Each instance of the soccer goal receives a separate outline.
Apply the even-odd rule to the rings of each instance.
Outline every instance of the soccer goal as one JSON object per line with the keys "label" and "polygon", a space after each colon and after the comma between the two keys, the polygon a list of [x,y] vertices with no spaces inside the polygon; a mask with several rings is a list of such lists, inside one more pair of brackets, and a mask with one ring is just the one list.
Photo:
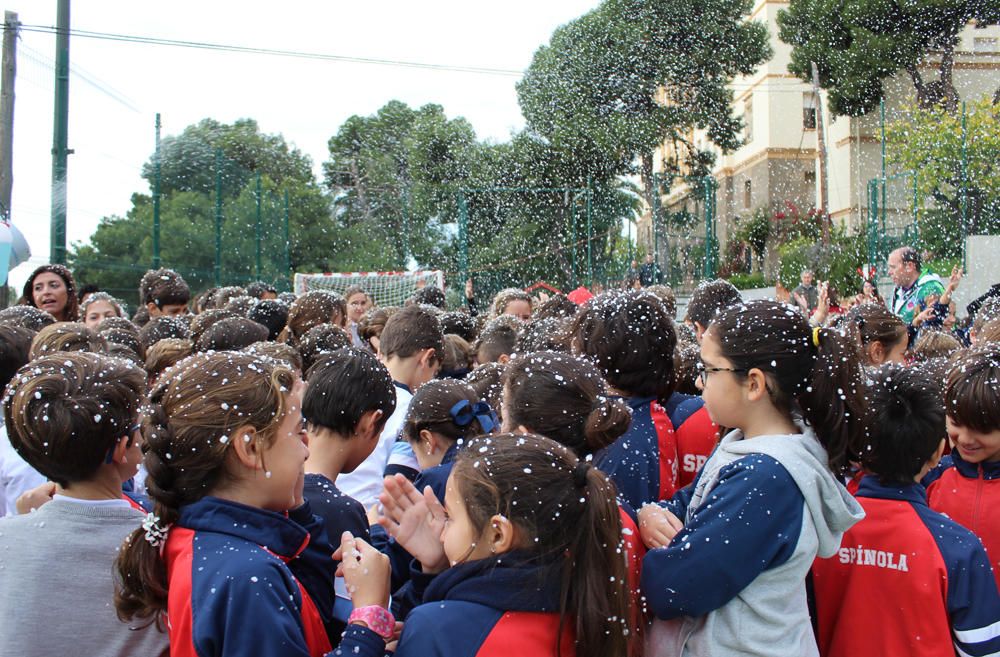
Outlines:
{"label": "soccer goal", "polygon": [[294,278],[294,290],[297,295],[314,290],[326,290],[343,294],[349,286],[357,285],[363,288],[372,298],[376,306],[399,306],[417,290],[427,285],[434,285],[444,290],[444,272],[439,270],[419,270],[410,272],[362,272],[340,273],[295,273]]}

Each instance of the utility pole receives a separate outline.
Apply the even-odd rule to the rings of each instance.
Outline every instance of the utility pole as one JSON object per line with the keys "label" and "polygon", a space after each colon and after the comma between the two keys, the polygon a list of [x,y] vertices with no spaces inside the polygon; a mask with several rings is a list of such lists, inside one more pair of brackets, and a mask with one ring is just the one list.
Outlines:
{"label": "utility pole", "polygon": [[819,202],[822,226],[822,241],[824,245],[829,245],[831,234],[830,220],[828,210],[828,189],[827,166],[827,155],[821,98],[820,93],[818,68],[815,62],[811,62],[812,79],[815,101],[817,140],[819,156],[818,166],[819,170]]}
{"label": "utility pole", "polygon": [[54,112],[52,183],[51,201],[50,258],[52,263],[65,264],[66,244],[67,158],[71,152],[68,148],[69,40],[70,18],[70,9],[69,0],[58,0],[57,9],[57,21]]}
{"label": "utility pole", "polygon": [[[16,72],[16,43],[19,24],[17,12],[5,11],[5,17],[2,50],[2,62],[0,62],[0,218],[9,222],[11,216],[13,132],[15,89],[14,84]],[[7,307],[9,300],[6,272],[2,277],[5,282],[0,288],[0,307]]]}

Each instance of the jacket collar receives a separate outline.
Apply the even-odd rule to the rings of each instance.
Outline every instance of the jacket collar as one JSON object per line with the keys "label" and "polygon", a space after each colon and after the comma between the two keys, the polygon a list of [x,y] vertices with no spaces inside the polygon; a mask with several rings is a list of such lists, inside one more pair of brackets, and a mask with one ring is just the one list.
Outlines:
{"label": "jacket collar", "polygon": [[916,482],[888,485],[883,485],[875,475],[866,475],[861,478],[856,496],[861,497],[896,500],[906,501],[917,504],[927,505],[926,492],[923,486]]}
{"label": "jacket collar", "polygon": [[213,497],[205,497],[181,508],[177,525],[197,531],[210,532],[232,536],[257,544],[285,560],[293,559],[308,545],[310,536],[307,530],[283,514]]}
{"label": "jacket collar", "polygon": [[561,561],[543,561],[536,556],[517,551],[504,554],[498,557],[467,562],[451,567],[435,577],[425,592],[424,603],[442,600],[458,600],[477,603],[504,611],[545,612],[558,612],[561,576]]}
{"label": "jacket collar", "polygon": [[962,459],[957,449],[955,449],[949,454],[955,467],[962,476],[968,478],[982,478],[986,480],[1000,479],[1000,461],[996,462],[982,462],[977,464],[966,462]]}

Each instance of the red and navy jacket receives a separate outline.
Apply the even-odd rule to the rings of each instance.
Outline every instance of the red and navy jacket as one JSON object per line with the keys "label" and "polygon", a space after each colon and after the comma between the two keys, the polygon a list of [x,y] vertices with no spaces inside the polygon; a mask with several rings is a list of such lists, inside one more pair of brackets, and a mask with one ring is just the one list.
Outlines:
{"label": "red and navy jacket", "polygon": [[963,460],[956,450],[942,460],[944,467],[936,479],[927,483],[927,496],[930,507],[957,522],[973,532],[980,538],[989,556],[996,582],[1000,587],[1000,462],[972,464]]}
{"label": "red and navy jacket", "polygon": [[[320,518],[312,515],[308,503],[285,515],[208,496],[181,508],[179,521],[171,527],[164,551],[168,582],[167,620],[172,657],[214,657],[231,656],[320,657],[331,650],[324,624],[332,612],[334,590],[332,553]],[[365,641],[371,638],[355,630]]]}
{"label": "red and navy jacket", "polygon": [[856,495],[867,516],[845,532],[838,555],[815,561],[812,572],[815,600],[818,643],[822,657],[905,655],[912,657],[937,657],[956,654],[972,656],[993,655],[1000,651],[1000,595],[991,575],[989,561],[979,540],[972,532],[929,508],[922,485],[915,483],[898,486],[883,486],[875,476],[863,476]]}
{"label": "red and navy jacket", "polygon": [[[571,657],[575,654],[573,620],[567,617],[560,636],[559,598],[562,566],[560,561],[544,562],[515,551],[493,558],[464,563],[450,568],[431,579],[422,596],[423,603],[410,611],[394,657],[505,657],[509,655],[520,657],[550,657],[555,654],[556,637],[561,637],[561,656]],[[377,657],[363,652],[359,657]]]}
{"label": "red and navy jacket", "polygon": [[652,397],[634,397],[626,400],[632,410],[632,423],[628,431],[609,446],[595,455],[595,465],[613,479],[618,489],[620,498],[636,509],[647,503],[670,499],[675,492],[692,481],[718,442],[718,428],[710,419],[700,397],[674,393],[663,407]]}

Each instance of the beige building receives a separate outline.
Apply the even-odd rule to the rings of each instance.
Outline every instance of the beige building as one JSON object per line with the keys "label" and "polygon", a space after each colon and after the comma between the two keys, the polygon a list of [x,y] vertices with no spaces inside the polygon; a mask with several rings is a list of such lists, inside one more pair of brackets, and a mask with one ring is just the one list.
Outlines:
{"label": "beige building", "polygon": [[[803,212],[819,206],[817,116],[812,88],[787,71],[792,48],[778,39],[777,14],[789,4],[783,0],[756,0],[748,19],[767,23],[774,55],[752,75],[735,79],[731,85],[734,93],[733,112],[745,119],[744,145],[727,155],[718,150],[714,175],[718,185],[715,196],[717,222],[716,231],[720,254],[724,254],[735,219],[762,208],[772,214],[791,202]],[[828,209],[833,220],[858,231],[867,221],[867,180],[881,176],[880,116],[878,110],[860,118],[830,117],[825,104],[825,92],[822,92],[828,167]],[[955,53],[954,82],[961,99],[970,101],[995,93],[1000,84],[1000,26],[985,29],[967,28]],[[908,75],[902,74],[886,82],[886,117],[889,122],[914,102],[915,91]],[[664,245],[668,237],[671,244],[684,243],[676,237],[677,229],[662,224],[658,238],[654,243],[649,211],[638,221],[638,242],[650,251],[658,243],[662,266],[670,266]],[[704,199],[694,198],[686,184],[675,184],[660,197],[661,207],[668,212],[686,210],[702,218]],[[654,171],[662,173],[673,158],[672,144],[666,143],[654,153]],[[921,68],[925,81],[936,79],[936,65],[932,60]],[[697,131],[688,136],[697,146],[708,146],[706,136]],[[705,227],[685,229],[696,241],[704,237]],[[686,278],[698,275],[688,267]]]}

